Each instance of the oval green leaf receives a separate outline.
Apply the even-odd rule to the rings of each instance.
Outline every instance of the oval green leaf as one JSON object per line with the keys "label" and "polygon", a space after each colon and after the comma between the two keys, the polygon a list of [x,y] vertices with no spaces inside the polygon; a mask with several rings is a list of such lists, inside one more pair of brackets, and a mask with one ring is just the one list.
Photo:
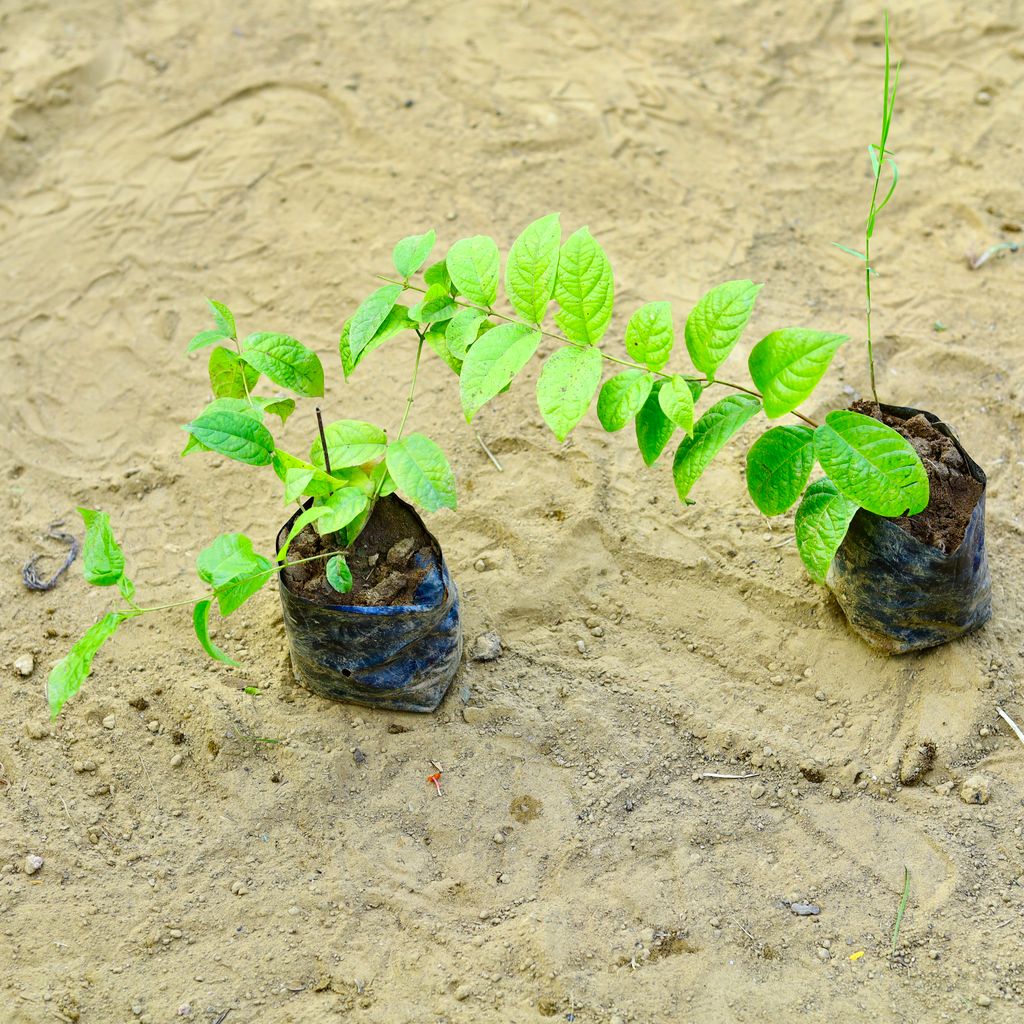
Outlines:
{"label": "oval green leaf", "polygon": [[559,254],[561,234],[559,215],[555,213],[540,218],[526,227],[513,243],[507,259],[505,273],[505,288],[509,302],[520,317],[534,324],[542,323],[554,290]]}
{"label": "oval green leaf", "polygon": [[614,299],[614,280],[611,266],[602,248],[590,234],[585,226],[568,238],[560,250],[553,294],[560,307],[554,319],[569,340],[590,345],[597,344],[610,323]]}
{"label": "oval green leaf", "polygon": [[858,505],[842,496],[831,481],[826,478],[814,482],[807,490],[795,515],[795,536],[800,557],[812,578],[824,584],[831,563],[847,532],[850,523],[858,510]]}
{"label": "oval green leaf", "polygon": [[52,720],[56,718],[66,701],[77,692],[90,673],[93,659],[102,645],[116,630],[122,622],[140,613],[134,612],[112,612],[96,623],[73,646],[67,655],[56,663],[49,674],[47,684],[47,696]]}
{"label": "oval green leaf", "polygon": [[814,430],[804,426],[778,426],[770,429],[753,444],[747,455],[747,485],[751,498],[762,513],[769,516],[778,515],[788,510],[798,499],[806,484],[814,465]]}
{"label": "oval green leaf", "polygon": [[399,489],[414,502],[429,512],[434,512],[443,507],[454,509],[456,505],[456,483],[454,475],[442,450],[437,444],[422,434],[412,434],[389,446],[386,459],[387,470]]}
{"label": "oval green leaf", "polygon": [[751,377],[762,395],[766,416],[771,419],[777,418],[793,410],[810,396],[829,366],[837,349],[849,338],[844,335],[793,328],[772,332],[756,344],[749,357],[748,365]]}
{"label": "oval green leaf", "polygon": [[196,635],[205,652],[213,659],[226,664],[237,667],[239,663],[228,656],[213,643],[209,635],[208,622],[209,614],[212,603],[212,599],[205,599],[196,603],[193,610],[193,624]]}
{"label": "oval green leaf", "polygon": [[752,314],[755,302],[762,285],[746,280],[737,280],[723,283],[712,289],[701,298],[688,317],[685,329],[686,346],[693,364],[712,381],[719,367],[726,359],[738,341]]}
{"label": "oval green leaf", "polygon": [[364,491],[356,487],[342,487],[323,499],[321,507],[327,510],[327,514],[317,520],[317,529],[323,535],[337,532],[355,520],[366,508],[370,500]]}
{"label": "oval green leaf", "polygon": [[319,357],[311,350],[295,339],[283,334],[261,332],[248,336],[243,345],[242,358],[274,382],[304,397],[322,396],[324,392],[324,373]]}
{"label": "oval green leaf", "polygon": [[470,347],[476,340],[480,331],[481,325],[487,318],[487,314],[481,310],[473,308],[462,308],[449,320],[445,329],[445,335],[448,351],[457,359],[464,360]]}
{"label": "oval green leaf", "polygon": [[254,551],[252,541],[242,533],[221,534],[197,556],[196,566],[199,577],[213,588],[222,615],[228,616],[263,587],[269,577],[271,562],[263,556]]}
{"label": "oval green leaf", "polygon": [[694,414],[694,390],[692,384],[680,375],[675,375],[664,383],[658,394],[659,400],[662,410],[670,420],[687,434],[692,433]]}
{"label": "oval green leaf", "polygon": [[621,429],[636,416],[650,395],[653,383],[651,375],[641,370],[628,370],[614,376],[605,382],[598,397],[597,410],[598,418],[606,431],[613,432]]}
{"label": "oval green leaf", "polygon": [[436,232],[432,229],[425,233],[408,236],[399,241],[393,249],[393,263],[400,276],[407,279],[419,270],[425,261],[436,241]]}
{"label": "oval green leaf", "polygon": [[409,316],[410,310],[405,305],[395,304],[371,339],[356,356],[352,353],[350,341],[351,320],[344,322],[339,341],[339,351],[346,380],[366,356],[392,337],[405,330],[415,329],[417,323]]}
{"label": "oval green leaf", "polygon": [[[339,420],[326,425],[324,429],[332,471],[355,466],[378,459],[384,454],[387,444],[387,436],[381,428],[367,422],[351,420]],[[310,461],[319,469],[326,469],[322,444],[319,438],[312,443]]]}
{"label": "oval green leaf", "polygon": [[659,380],[654,382],[650,393],[643,406],[637,414],[635,421],[635,428],[638,447],[646,465],[653,465],[664,450],[676,429],[676,425],[665,413],[660,402],[660,393],[667,384],[666,380]]}
{"label": "oval green leaf", "polygon": [[449,320],[456,315],[460,308],[444,285],[436,284],[429,287],[422,301],[410,309],[408,313],[409,318],[419,324],[429,324]]}
{"label": "oval green leaf", "polygon": [[88,583],[97,586],[109,586],[118,584],[124,574],[125,562],[123,551],[114,536],[110,523],[109,514],[84,508],[77,508],[86,528],[86,534],[82,549],[84,577]]}
{"label": "oval green leaf", "polygon": [[815,454],[823,469],[842,495],[871,512],[886,517],[918,514],[929,503],[929,482],[924,466],[911,444],[892,428],[872,418],[853,411],[842,410],[829,413],[815,434]]}
{"label": "oval green leaf", "polygon": [[272,435],[258,419],[259,413],[250,413],[221,408],[205,410],[198,418],[186,425],[185,429],[203,445],[227,457],[247,464],[260,466],[270,464],[274,450],[274,441]]}
{"label": "oval green leaf", "polygon": [[233,339],[219,329],[214,330],[208,329],[199,332],[191,339],[187,347],[187,352],[193,352],[213,344],[219,344]]}
{"label": "oval green leaf", "polygon": [[535,353],[542,337],[539,332],[520,324],[502,324],[480,337],[470,349],[462,366],[460,378],[460,398],[466,418],[470,422],[479,409],[507,386]]}
{"label": "oval green leaf", "polygon": [[342,594],[348,593],[353,588],[353,579],[352,574],[343,555],[339,554],[332,557],[327,563],[325,571],[328,582],[335,591]]}
{"label": "oval green leaf", "polygon": [[349,323],[349,345],[353,358],[358,357],[369,343],[390,314],[403,290],[402,285],[385,285],[374,292],[359,306]]}
{"label": "oval green leaf", "polygon": [[236,339],[237,333],[235,319],[230,309],[223,303],[211,299],[207,299],[217,329],[230,339]]}
{"label": "oval green leaf", "polygon": [[734,395],[722,399],[705,412],[695,425],[692,435],[684,438],[676,452],[673,464],[673,475],[678,495],[682,501],[687,502],[690,490],[720,450],[762,407],[758,399],[744,395]]}
{"label": "oval green leaf", "polygon": [[601,381],[603,359],[598,349],[590,347],[564,346],[553,353],[544,363],[537,384],[537,401],[542,417],[559,441],[564,441],[586,413]]}
{"label": "oval green leaf", "polygon": [[661,370],[669,360],[674,343],[674,329],[672,317],[671,304],[667,302],[652,302],[644,305],[634,313],[627,325],[625,335],[625,346],[631,358],[646,365],[651,370]]}
{"label": "oval green leaf", "polygon": [[491,237],[481,235],[460,240],[452,245],[445,258],[447,270],[453,284],[458,292],[472,302],[489,307],[495,302],[500,274],[500,257],[497,245]]}
{"label": "oval green leaf", "polygon": [[260,377],[260,371],[246,362],[230,349],[219,346],[211,352],[208,367],[211,389],[215,398],[232,398],[245,399],[255,386]]}

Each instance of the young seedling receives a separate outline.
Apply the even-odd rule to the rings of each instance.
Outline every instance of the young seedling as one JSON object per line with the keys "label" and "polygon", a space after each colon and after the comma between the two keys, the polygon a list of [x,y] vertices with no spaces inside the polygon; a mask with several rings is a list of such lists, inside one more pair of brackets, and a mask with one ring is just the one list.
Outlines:
{"label": "young seedling", "polygon": [[[285,502],[299,501],[302,509],[274,560],[257,552],[251,539],[241,533],[223,533],[198,555],[196,570],[207,592],[193,598],[150,607],[136,603],[134,584],[126,574],[125,556],[113,533],[108,513],[80,508],[86,531],[82,562],[86,579],[92,585],[117,588],[125,606],[110,612],[86,632],[49,674],[47,693],[53,718],[88,677],[95,654],[122,623],[149,613],[192,605],[194,630],[205,652],[220,662],[238,664],[211,642],[208,617],[215,602],[222,617],[230,616],[281,570],[315,560],[325,560],[325,576],[333,589],[343,595],[353,588],[353,579],[345,557],[370,518],[377,500],[397,490],[428,512],[456,506],[455,478],[440,447],[422,434],[404,434],[413,404],[424,337],[418,325],[395,312],[394,302],[364,312],[351,341],[359,358],[401,328],[410,327],[419,337],[405,409],[394,441],[381,426],[349,419],[325,423],[316,408],[316,433],[306,460],[278,448],[266,420],[277,415],[282,423],[295,411],[295,398],[281,396],[263,397],[256,393],[262,377],[301,398],[318,398],[324,394],[324,371],[316,353],[285,334],[258,332],[239,342],[233,313],[222,303],[209,301],[215,326],[194,335],[187,351],[212,347],[208,368],[213,399],[185,428],[189,437],[182,454],[207,450],[255,467],[271,467],[281,483]],[[287,562],[290,543],[310,522],[328,542],[329,551]],[[416,240],[425,255],[433,243],[433,232]]]}
{"label": "young seedling", "polygon": [[[755,345],[748,358],[749,385],[718,375],[750,320],[761,285],[748,280],[725,281],[704,295],[685,319],[684,341],[691,365],[675,372],[668,366],[675,353],[676,330],[671,305],[665,301],[647,302],[632,312],[624,329],[622,354],[603,347],[614,311],[614,274],[605,252],[585,227],[563,240],[558,214],[549,214],[528,225],[511,246],[502,274],[500,247],[486,235],[456,241],[442,260],[428,266],[420,283],[412,279],[426,258],[404,260],[418,236],[401,241],[394,251],[398,278],[389,275],[343,327],[340,352],[347,377],[370,351],[406,330],[413,330],[458,374],[461,402],[467,421],[512,384],[549,338],[552,342],[535,385],[539,412],[558,440],[564,441],[596,401],[597,418],[606,431],[617,432],[632,423],[643,462],[653,466],[678,433],[672,468],[677,495],[686,505],[698,480],[725,444],[760,413],[771,421],[792,417],[800,422],[770,427],[752,446],[747,457],[747,486],[755,505],[767,515],[781,515],[801,500],[795,519],[800,554],[812,577],[822,581],[854,515],[861,507],[882,516],[914,515],[928,504],[928,477],[914,449],[899,433],[875,419],[849,410],[831,411],[820,425],[798,407],[812,395],[846,336],[797,326],[769,332]],[[730,392],[699,413],[699,405],[716,389]],[[421,297],[410,309],[398,302],[405,291]],[[809,484],[816,463],[828,475]],[[555,331],[544,326],[552,306]],[[503,279],[506,306],[497,307]],[[617,371],[602,383],[606,364]]]}

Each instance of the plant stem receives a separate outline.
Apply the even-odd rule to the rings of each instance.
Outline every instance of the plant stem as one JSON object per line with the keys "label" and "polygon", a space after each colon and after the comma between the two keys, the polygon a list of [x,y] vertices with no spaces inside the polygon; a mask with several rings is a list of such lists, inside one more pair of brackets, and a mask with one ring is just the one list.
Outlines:
{"label": "plant stem", "polygon": [[[535,330],[543,336],[580,349],[586,349],[592,347],[546,330],[525,321],[479,305],[453,298],[453,304],[465,308],[471,308],[506,321]],[[633,369],[642,371],[664,379],[671,379],[672,374],[649,369],[641,364],[614,356],[598,348],[599,354],[607,361]],[[686,380],[712,385],[720,385],[762,399],[762,395],[757,391],[735,383],[721,379],[710,380],[706,377],[686,376]],[[410,290],[426,294],[427,289],[404,281],[395,280],[383,275],[377,275],[378,279],[393,284],[399,284]],[[817,423],[798,411],[793,410],[792,414],[810,426],[817,427]],[[420,340],[420,348],[422,348],[423,335],[417,330]],[[417,352],[417,366],[419,354]]]}
{"label": "plant stem", "polygon": [[[243,367],[241,371],[241,377],[246,398],[251,407],[254,406],[247,381],[246,381],[244,365],[249,365],[243,363]],[[232,339],[234,343],[238,356],[241,357],[241,349],[237,337]]]}
{"label": "plant stem", "polygon": [[415,391],[422,352],[425,338],[423,332],[417,331],[418,341],[418,345],[416,353],[411,381],[404,412],[397,435],[396,441],[402,438],[415,398]]}
{"label": "plant stem", "polygon": [[325,471],[328,476],[332,476],[328,447],[324,429],[322,415],[320,407],[316,407],[315,410],[319,433],[322,445],[323,456],[325,465]]}

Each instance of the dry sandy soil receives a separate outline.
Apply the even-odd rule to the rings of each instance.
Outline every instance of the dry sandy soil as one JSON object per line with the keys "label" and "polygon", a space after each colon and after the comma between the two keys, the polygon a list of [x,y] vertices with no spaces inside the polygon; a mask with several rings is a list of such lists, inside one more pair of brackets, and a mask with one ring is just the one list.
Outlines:
{"label": "dry sandy soil", "polygon": [[[765,521],[746,500],[741,472],[749,435],[720,458],[688,511],[676,503],[667,463],[645,471],[628,435],[604,436],[592,417],[562,449],[542,426],[533,399],[534,368],[477,420],[505,472],[496,471],[461,418],[452,376],[436,358],[426,363],[414,423],[446,446],[460,479],[460,510],[431,517],[463,593],[467,636],[497,628],[507,648],[498,662],[466,665],[434,717],[377,713],[311,698],[290,681],[276,593],[268,589],[219,632],[244,669],[214,668],[196,645],[185,611],[126,628],[98,657],[93,678],[51,729],[42,695],[48,668],[105,608],[75,570],[49,595],[25,591],[19,569],[33,551],[59,551],[44,529],[82,504],[109,509],[146,600],[189,596],[195,553],[224,528],[245,530],[267,550],[285,513],[269,473],[180,451],[183,424],[206,400],[205,361],[183,356],[185,341],[205,323],[204,294],[229,302],[247,330],[284,329],[317,348],[329,370],[329,415],[397,421],[413,352],[407,343],[368,359],[354,385],[341,381],[337,329],[388,266],[393,240],[435,224],[444,242],[486,231],[506,246],[529,219],[559,209],[568,228],[588,222],[613,259],[622,311],[655,297],[674,301],[679,319],[709,284],[734,276],[767,282],[743,350],[774,326],[805,325],[862,335],[860,275],[832,240],[856,244],[880,91],[880,9],[865,3],[413,3],[7,2],[0,5],[0,230],[4,648],[0,702],[0,1020],[7,1022],[258,1022],[620,1022],[1018,1020],[1024,998],[1024,748],[995,714],[999,704],[1023,723],[1022,256],[1004,255],[972,272],[964,254],[1022,236],[1024,37],[1019,3],[896,2],[892,13],[905,75],[893,140],[904,181],[876,236],[882,397],[941,412],[990,474],[988,529],[996,617],[981,633],[931,653],[886,660],[852,637],[830,597],[804,576],[785,520]],[[811,412],[846,404],[867,379],[862,345],[845,348]],[[936,750],[916,786],[899,785],[900,760],[923,743]],[[895,958],[888,947],[906,864],[912,885]],[[282,446],[303,450],[313,427],[305,415],[279,433]],[[959,788],[975,772],[987,779],[989,803],[966,805]],[[431,758],[444,765],[444,798],[427,783]],[[818,917],[794,916],[792,900],[816,901]],[[758,775],[738,781],[700,779],[706,771]],[[26,679],[12,665],[27,652],[37,665]]]}

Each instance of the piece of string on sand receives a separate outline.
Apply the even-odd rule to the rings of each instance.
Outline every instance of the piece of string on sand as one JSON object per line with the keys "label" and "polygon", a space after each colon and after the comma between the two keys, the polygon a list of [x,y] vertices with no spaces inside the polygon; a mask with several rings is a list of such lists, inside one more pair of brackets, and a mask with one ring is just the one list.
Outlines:
{"label": "piece of string on sand", "polygon": [[80,544],[74,536],[58,529],[64,525],[63,521],[58,521],[50,524],[46,535],[69,546],[63,563],[49,579],[41,577],[37,569],[37,563],[47,555],[41,554],[34,554],[22,569],[23,582],[28,589],[39,591],[48,591],[53,589],[64,574],[70,567],[80,552]]}

